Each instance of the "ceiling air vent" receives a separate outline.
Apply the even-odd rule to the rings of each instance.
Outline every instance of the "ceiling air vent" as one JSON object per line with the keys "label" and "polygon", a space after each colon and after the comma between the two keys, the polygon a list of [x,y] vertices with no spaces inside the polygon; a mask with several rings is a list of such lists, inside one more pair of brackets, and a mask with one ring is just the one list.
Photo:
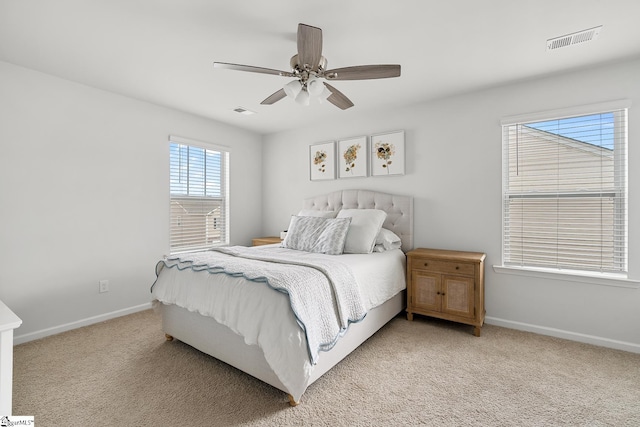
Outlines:
{"label": "ceiling air vent", "polygon": [[234,111],[238,113],[246,115],[250,115],[255,114],[255,112],[244,108],[242,107],[238,107],[233,110]]}
{"label": "ceiling air vent", "polygon": [[601,30],[603,26],[600,26],[574,33],[559,37],[547,40],[547,50],[553,50],[594,40],[598,37]]}

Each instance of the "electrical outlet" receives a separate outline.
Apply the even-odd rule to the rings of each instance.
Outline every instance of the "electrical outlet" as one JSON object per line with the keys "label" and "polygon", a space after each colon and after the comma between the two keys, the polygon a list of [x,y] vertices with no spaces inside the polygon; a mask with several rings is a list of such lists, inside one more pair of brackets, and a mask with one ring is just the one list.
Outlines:
{"label": "electrical outlet", "polygon": [[100,280],[99,283],[99,293],[104,293],[109,291],[109,281],[107,280]]}

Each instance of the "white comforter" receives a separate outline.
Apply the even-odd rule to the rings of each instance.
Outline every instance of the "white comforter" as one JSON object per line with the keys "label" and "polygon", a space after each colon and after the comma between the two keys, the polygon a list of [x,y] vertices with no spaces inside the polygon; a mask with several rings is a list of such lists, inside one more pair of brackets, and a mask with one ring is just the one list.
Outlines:
{"label": "white comforter", "polygon": [[175,268],[181,270],[205,271],[211,274],[225,274],[265,284],[289,297],[291,308],[306,336],[311,362],[316,365],[319,351],[325,351],[332,348],[351,323],[360,321],[366,316],[366,311],[360,290],[350,268],[335,257],[326,257],[319,254],[309,254],[302,259],[288,252],[258,251],[248,247],[236,246],[170,257],[158,263],[157,273],[164,268]]}
{"label": "white comforter", "polygon": [[[183,270],[176,268],[163,268],[152,290],[153,299],[166,304],[174,304],[213,318],[243,337],[246,344],[257,345],[263,350],[267,363],[297,401],[307,387],[313,365],[309,359],[308,344],[304,331],[298,326],[298,321],[291,309],[289,296],[273,290],[263,282],[250,281],[238,275],[214,274],[189,267]],[[264,246],[249,249],[258,255],[279,258],[290,256],[298,263],[306,263],[318,257],[333,261],[337,259],[350,265],[361,295],[360,300],[366,311],[382,303],[404,288],[404,255],[400,250],[367,255],[349,255],[333,256],[313,254],[271,246]]]}

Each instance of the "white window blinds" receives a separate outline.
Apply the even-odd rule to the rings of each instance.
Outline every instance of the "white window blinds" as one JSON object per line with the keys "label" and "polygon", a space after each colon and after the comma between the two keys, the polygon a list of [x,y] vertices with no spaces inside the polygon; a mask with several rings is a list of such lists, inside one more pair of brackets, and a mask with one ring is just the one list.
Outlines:
{"label": "white window blinds", "polygon": [[556,117],[525,122],[503,123],[503,265],[508,266],[535,267],[590,272],[627,273],[627,110],[623,108],[590,114]]}
{"label": "white window blinds", "polygon": [[170,249],[172,253],[201,250],[228,243],[228,152],[218,147],[206,147],[198,145],[193,141],[171,136],[170,141]]}

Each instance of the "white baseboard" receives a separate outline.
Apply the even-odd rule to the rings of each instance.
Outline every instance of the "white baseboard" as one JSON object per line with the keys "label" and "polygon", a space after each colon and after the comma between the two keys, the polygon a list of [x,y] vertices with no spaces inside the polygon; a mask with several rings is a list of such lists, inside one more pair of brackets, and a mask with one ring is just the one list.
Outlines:
{"label": "white baseboard", "polygon": [[151,302],[119,310],[88,318],[41,330],[22,335],[14,336],[13,343],[16,345],[53,335],[93,324],[145,310],[152,308]]}
{"label": "white baseboard", "polygon": [[[557,329],[492,317],[485,317],[485,323],[488,324],[550,336],[610,348],[627,351],[640,354],[640,345],[632,343]],[[145,310],[153,308],[151,302],[119,310],[61,325],[26,334],[14,336],[13,343],[16,345],[64,332],[97,323]]]}
{"label": "white baseboard", "polygon": [[589,335],[552,328],[529,324],[491,317],[485,317],[485,323],[493,325],[545,335],[594,345],[626,351],[636,353],[640,353],[640,345],[638,344]]}

